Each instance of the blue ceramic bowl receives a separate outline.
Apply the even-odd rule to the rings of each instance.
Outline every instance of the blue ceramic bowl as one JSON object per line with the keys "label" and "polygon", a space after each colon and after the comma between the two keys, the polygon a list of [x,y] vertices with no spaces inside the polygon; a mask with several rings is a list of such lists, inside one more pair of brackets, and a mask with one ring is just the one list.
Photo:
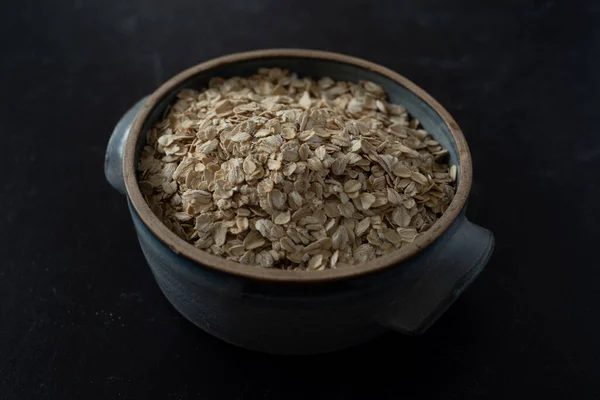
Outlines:
{"label": "blue ceramic bowl", "polygon": [[[142,250],[159,286],[172,305],[189,320],[207,332],[226,341],[245,348],[272,353],[303,354],[333,351],[363,342],[390,329],[408,334],[421,334],[444,312],[485,266],[493,250],[494,240],[492,233],[468,221],[465,216],[465,208],[471,184],[472,170],[470,153],[463,134],[448,112],[423,90],[395,72],[370,62],[334,53],[291,49],[273,49],[236,54],[215,59],[191,68],[173,77],[150,96],[141,100],[124,115],[111,136],[106,153],[105,174],[109,183],[126,196]],[[459,166],[457,193],[449,208],[433,227],[412,243],[393,253],[361,265],[322,271],[287,271],[246,266],[209,254],[183,241],[173,233],[153,214],[140,193],[135,170],[140,149],[144,144],[146,130],[159,120],[180,89],[187,88],[204,89],[210,78],[253,75],[258,68],[276,66],[311,77],[328,76],[336,80],[356,81],[369,80],[379,84],[388,92],[391,101],[403,104],[450,153],[451,163]]]}

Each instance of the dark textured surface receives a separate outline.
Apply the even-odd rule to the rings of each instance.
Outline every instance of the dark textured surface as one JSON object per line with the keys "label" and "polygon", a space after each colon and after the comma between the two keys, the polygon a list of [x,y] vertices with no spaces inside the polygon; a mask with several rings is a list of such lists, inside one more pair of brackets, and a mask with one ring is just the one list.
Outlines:
{"label": "dark textured surface", "polygon": [[[3,4],[1,13],[0,116],[2,121],[0,267],[0,399],[65,398],[239,399],[352,398],[521,398],[526,396],[587,399],[600,397],[600,303],[597,289],[600,278],[597,255],[600,145],[597,124],[600,59],[600,7],[594,2],[524,1],[477,1],[349,3],[261,1],[200,2],[78,1],[15,1]],[[406,75],[439,100],[462,126],[473,152],[475,181],[467,215],[496,234],[496,252],[484,273],[424,337],[410,338],[390,334],[362,347],[326,356],[297,358],[275,357],[238,350],[199,331],[175,312],[159,292],[139,249],[124,199],[104,182],[102,163],[107,137],[122,112],[168,77],[186,67],[221,54],[262,47],[306,47],[338,51],[373,60]]]}

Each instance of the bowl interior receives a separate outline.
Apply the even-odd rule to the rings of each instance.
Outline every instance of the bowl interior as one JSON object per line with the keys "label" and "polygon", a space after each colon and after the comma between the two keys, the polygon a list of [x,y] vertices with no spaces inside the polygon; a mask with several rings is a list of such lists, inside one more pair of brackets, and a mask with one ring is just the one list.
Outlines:
{"label": "bowl interior", "polygon": [[367,80],[378,84],[384,88],[388,96],[390,102],[402,104],[408,110],[409,114],[418,119],[433,138],[449,151],[450,163],[459,166],[460,158],[456,143],[449,128],[438,113],[418,96],[400,83],[376,72],[359,66],[336,61],[311,58],[283,57],[255,59],[240,61],[233,64],[226,64],[204,71],[185,80],[176,86],[163,99],[158,102],[143,125],[141,134],[138,136],[136,161],[146,141],[146,131],[161,119],[166,109],[175,99],[177,94],[181,89],[188,88],[199,90],[206,88],[210,79],[214,77],[228,78],[236,76],[248,76],[253,75],[262,67],[280,67],[296,73],[300,76],[316,78],[327,76],[337,81],[357,82],[361,80]]}

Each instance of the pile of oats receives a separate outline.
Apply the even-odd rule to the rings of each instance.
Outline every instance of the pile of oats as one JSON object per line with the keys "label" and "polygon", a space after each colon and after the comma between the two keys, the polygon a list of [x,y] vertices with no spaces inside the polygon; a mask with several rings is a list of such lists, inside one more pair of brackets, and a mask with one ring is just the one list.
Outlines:
{"label": "pile of oats", "polygon": [[446,164],[448,154],[401,105],[388,103],[383,88],[371,82],[347,83],[325,78],[316,81],[276,68],[260,70],[249,78],[213,79],[205,91],[184,89],[159,123],[149,131],[139,166],[139,186],[153,212],[178,236],[203,250],[244,264],[269,268],[320,270],[362,263],[400,248],[431,227],[453,199],[457,168]]}

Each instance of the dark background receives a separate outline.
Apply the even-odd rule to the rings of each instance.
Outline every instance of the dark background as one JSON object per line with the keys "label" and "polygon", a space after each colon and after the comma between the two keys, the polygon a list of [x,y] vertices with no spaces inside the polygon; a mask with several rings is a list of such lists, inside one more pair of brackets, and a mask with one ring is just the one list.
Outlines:
{"label": "dark background", "polygon": [[[34,1],[4,2],[0,13],[0,170],[0,399],[74,398],[227,399],[475,398],[498,399],[531,397],[591,399],[600,397],[600,321],[598,242],[600,140],[598,125],[600,78],[600,5],[596,2],[522,1],[446,1],[302,2],[234,0],[225,2],[113,0]],[[469,218],[495,232],[498,247],[483,274],[429,332],[416,339],[392,333],[365,345],[342,352],[314,357],[276,357],[241,350],[208,336],[179,316],[160,293],[139,249],[124,199],[104,181],[103,152],[113,126],[128,107],[183,68],[226,53],[269,47],[299,47],[331,50],[373,60],[405,75],[441,101],[465,131],[474,158],[474,183],[468,211]]]}

